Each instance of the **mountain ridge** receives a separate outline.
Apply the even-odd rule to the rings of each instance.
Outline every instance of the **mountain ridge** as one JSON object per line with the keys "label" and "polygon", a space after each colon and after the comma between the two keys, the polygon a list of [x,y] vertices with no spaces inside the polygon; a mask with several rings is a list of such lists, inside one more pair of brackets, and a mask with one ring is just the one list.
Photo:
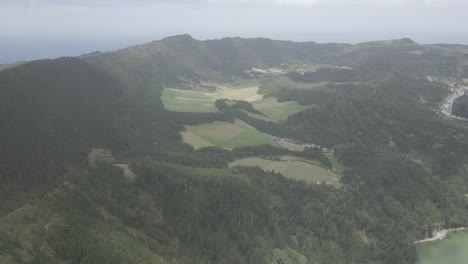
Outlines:
{"label": "mountain ridge", "polygon": [[[358,45],[303,43],[255,38],[251,39],[233,38],[199,41],[186,34],[112,52],[87,54],[79,57],[31,62],[0,71],[0,133],[2,137],[0,162],[0,263],[171,264],[239,263],[272,264],[287,263],[362,264],[416,263],[417,253],[413,243],[437,228],[468,226],[466,169],[468,165],[468,126],[461,121],[449,119],[435,110],[459,78],[464,56],[451,56],[452,49],[417,44],[407,39]],[[308,107],[278,122],[257,119],[262,113],[254,104],[241,100],[227,101],[213,113],[167,111],[161,99],[162,91],[168,87],[196,89],[192,84],[207,82],[240,88],[232,82],[252,77],[244,71],[257,67],[262,71],[281,64],[311,67],[285,67],[280,73],[247,83],[265,92],[268,100],[302,100]],[[185,143],[180,133],[190,125],[210,123],[214,121],[233,122],[237,118],[266,133],[300,141],[317,141],[328,149],[312,148],[297,153],[276,147],[263,145],[237,148],[232,150],[210,147],[197,149]],[[339,186],[302,182],[256,167],[228,167],[232,162],[241,158],[280,159],[283,154],[306,160],[326,171],[336,169]],[[242,127],[235,131],[208,131],[213,135],[220,132],[223,138],[248,128]],[[136,175],[129,180],[115,163],[131,170]],[[193,98],[181,97],[182,103]],[[198,102],[206,103],[203,96]]]}

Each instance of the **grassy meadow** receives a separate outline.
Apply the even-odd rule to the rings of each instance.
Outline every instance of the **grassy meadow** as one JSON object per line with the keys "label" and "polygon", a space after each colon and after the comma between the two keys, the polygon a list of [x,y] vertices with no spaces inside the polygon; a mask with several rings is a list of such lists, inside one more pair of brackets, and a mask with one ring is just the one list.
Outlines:
{"label": "grassy meadow", "polygon": [[207,112],[216,112],[217,110],[214,104],[217,99],[223,99],[238,100],[253,101],[258,100],[263,98],[263,96],[258,94],[259,85],[259,81],[253,81],[252,80],[239,82],[215,85],[217,89],[217,91],[213,93],[202,90],[189,90],[170,88],[164,88],[161,98],[166,109],[169,110],[179,112],[196,112],[200,113]]}
{"label": "grassy meadow", "polygon": [[339,176],[325,168],[317,161],[313,161],[291,156],[283,156],[276,159],[270,159],[255,157],[246,158],[237,160],[231,163],[229,166],[257,166],[266,171],[273,171],[281,174],[288,178],[304,181],[310,183],[317,183],[326,182],[324,183],[339,186]]}
{"label": "grassy meadow", "polygon": [[246,146],[268,144],[278,146],[278,144],[270,137],[253,129],[239,124],[218,121],[216,122],[209,123],[193,126],[186,126],[186,131],[182,132],[181,133],[184,142],[190,144],[196,149],[203,147],[213,146],[221,148],[229,149]]}
{"label": "grassy meadow", "polygon": [[333,166],[336,171],[334,171],[340,175],[343,175],[344,171],[348,169],[349,168],[342,163],[334,156],[333,152],[329,151],[325,151],[327,152],[324,152],[325,156],[332,162]]}
{"label": "grassy meadow", "polygon": [[217,110],[214,104],[215,100],[215,95],[207,92],[201,91],[185,90],[165,88],[163,91],[161,99],[162,99],[165,109],[178,112],[195,112],[199,113],[208,112],[216,112]]}
{"label": "grassy meadow", "polygon": [[273,122],[284,121],[289,116],[298,112],[305,110],[308,106],[301,105],[294,101],[280,102],[274,97],[263,98],[263,95],[258,93],[260,83],[256,80],[249,80],[236,83],[231,83],[219,85],[216,92],[212,93],[206,91],[194,90],[187,90],[168,88],[164,89],[161,98],[166,109],[178,112],[194,112],[201,113],[218,111],[213,103],[218,99],[242,100],[250,102],[258,110],[266,115],[261,115],[250,113],[246,113],[251,117]]}
{"label": "grassy meadow", "polygon": [[291,115],[303,111],[310,106],[299,105],[296,101],[278,102],[277,98],[272,97],[268,97],[254,102],[252,103],[255,109],[256,109],[263,113],[267,116],[274,120],[283,121],[287,119]]}

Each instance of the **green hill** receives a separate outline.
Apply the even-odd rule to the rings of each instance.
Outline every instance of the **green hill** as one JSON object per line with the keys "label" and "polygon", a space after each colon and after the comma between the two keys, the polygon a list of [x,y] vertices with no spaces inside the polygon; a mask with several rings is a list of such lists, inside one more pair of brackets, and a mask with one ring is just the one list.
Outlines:
{"label": "green hill", "polygon": [[[408,39],[362,43],[357,45],[233,38],[199,41],[186,34],[113,52],[95,53],[79,57],[30,62],[0,71],[0,263],[262,263],[267,264],[290,263],[365,263],[374,264],[415,263],[417,255],[413,242],[435,229],[468,225],[466,167],[468,163],[467,126],[462,121],[449,118],[436,111],[448,93],[447,82],[460,83],[464,64],[459,55],[463,47],[419,45]],[[266,102],[292,101],[291,116],[277,114],[273,123],[262,111],[273,113],[275,109],[261,108],[259,102],[219,100],[215,104],[220,111],[177,112],[165,109],[161,97],[164,87],[174,87],[180,93],[212,83],[252,79],[245,71],[255,67],[282,69],[251,82],[262,82],[260,90],[267,95]],[[270,161],[281,167],[289,164],[278,159],[286,155],[320,166],[320,174],[333,175],[334,165],[342,178],[332,185],[315,184],[314,169],[294,170],[294,179],[307,179],[309,183],[285,178],[280,174],[253,167],[228,167],[237,160]],[[236,143],[234,119],[238,118],[263,132],[280,137],[287,144],[314,143],[328,149],[310,147],[299,153],[278,147],[278,139],[248,128],[253,136]],[[197,149],[183,142],[182,130],[196,127],[213,142]],[[463,97],[454,104],[457,110],[465,103]],[[228,150],[215,147],[249,146]],[[295,65],[306,65],[299,71]]]}
{"label": "green hill", "polygon": [[57,60],[35,61],[0,72],[0,102],[1,106],[0,117],[0,134],[2,138],[2,150],[0,154],[0,173],[2,184],[2,191],[9,192],[9,184],[17,184],[25,189],[37,185],[44,184],[58,178],[64,171],[66,162],[80,161],[89,150],[90,146],[105,146],[119,148],[121,144],[125,144],[114,126],[119,110],[118,103],[122,95],[123,85],[79,59],[71,58],[63,58]]}

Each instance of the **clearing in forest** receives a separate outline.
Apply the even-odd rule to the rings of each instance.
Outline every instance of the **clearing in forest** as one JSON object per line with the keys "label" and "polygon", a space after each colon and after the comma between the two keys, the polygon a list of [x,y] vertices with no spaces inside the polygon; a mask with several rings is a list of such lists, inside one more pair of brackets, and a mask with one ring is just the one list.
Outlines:
{"label": "clearing in forest", "polygon": [[270,159],[255,157],[245,158],[237,160],[229,164],[230,167],[235,166],[256,166],[261,168],[266,171],[273,171],[279,173],[288,178],[305,181],[309,183],[324,183],[339,186],[339,176],[321,165],[318,161],[314,161],[291,156],[282,156]]}
{"label": "clearing in forest", "polygon": [[243,100],[250,102],[258,110],[265,114],[263,115],[257,115],[250,113],[246,113],[252,117],[272,122],[283,121],[290,115],[304,110],[310,106],[301,105],[294,101],[283,102],[279,102],[276,98],[272,97],[264,98],[262,94],[258,94],[260,83],[258,80],[251,80],[234,83],[229,83],[220,85],[216,85],[216,92],[210,92],[203,90],[189,90],[166,88],[163,90],[161,99],[166,109],[178,112],[195,112],[200,113],[218,111],[214,104],[217,99]]}
{"label": "clearing in forest", "polygon": [[208,112],[216,112],[217,110],[214,104],[215,99],[215,95],[204,91],[200,91],[188,90],[177,89],[165,88],[162,93],[162,97],[161,98],[166,109],[177,112],[195,112],[199,113]]}
{"label": "clearing in forest", "polygon": [[217,110],[214,104],[216,100],[221,99],[255,101],[263,98],[262,95],[257,94],[259,87],[259,81],[245,81],[243,82],[223,84],[216,85],[212,84],[213,87],[216,87],[216,92],[210,92],[206,90],[191,90],[183,89],[165,88],[162,93],[161,99],[166,109],[169,110],[179,112],[197,112],[201,113],[206,112],[216,112]]}
{"label": "clearing in forest", "polygon": [[279,102],[275,97],[269,97],[252,103],[254,108],[258,110],[270,118],[274,120],[283,121],[287,119],[290,115],[306,110],[309,106],[301,105],[295,101]]}
{"label": "clearing in forest", "polygon": [[246,146],[268,144],[276,146],[279,146],[271,137],[265,134],[248,127],[233,123],[216,121],[216,122],[209,123],[193,126],[186,126],[186,131],[182,132],[181,133],[184,142],[190,144],[196,149],[203,147],[213,146],[221,148],[230,149]]}

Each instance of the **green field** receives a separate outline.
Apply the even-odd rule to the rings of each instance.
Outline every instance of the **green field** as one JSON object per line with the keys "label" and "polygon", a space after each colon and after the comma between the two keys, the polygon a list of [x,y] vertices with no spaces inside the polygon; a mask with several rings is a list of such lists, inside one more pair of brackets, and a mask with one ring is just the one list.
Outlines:
{"label": "green field", "polygon": [[268,144],[278,146],[278,144],[269,136],[255,130],[239,124],[218,121],[216,122],[209,123],[193,126],[186,126],[186,131],[182,132],[181,133],[184,142],[190,144],[196,149],[203,147],[214,146],[222,148],[230,149],[245,146]]}
{"label": "green field", "polygon": [[294,101],[280,102],[274,97],[269,97],[254,102],[252,103],[255,109],[256,109],[263,113],[269,117],[275,120],[281,121],[286,120],[288,116],[306,110],[309,106],[301,105]]}
{"label": "green field", "polygon": [[247,113],[251,117],[268,121],[274,122],[286,120],[289,115],[305,110],[308,106],[301,105],[294,101],[282,102],[278,102],[276,98],[271,97],[263,99],[263,95],[257,93],[260,85],[259,80],[251,80],[234,83],[230,83],[221,85],[217,85],[217,91],[213,93],[197,90],[187,90],[168,88],[163,90],[161,99],[166,109],[178,112],[196,112],[200,113],[207,112],[217,112],[214,102],[218,99],[243,100],[252,103],[255,108],[265,114],[265,116]]}
{"label": "green field", "polygon": [[254,101],[262,98],[262,96],[258,94],[258,90],[261,84],[259,80],[243,80],[245,81],[240,81],[233,83],[229,83],[218,86],[218,90],[216,94],[218,99],[224,98],[226,99],[237,100]]}
{"label": "green field", "polygon": [[253,113],[243,110],[241,111],[243,112],[249,116],[253,118],[262,120],[270,122],[279,122],[279,120],[272,118],[268,116],[259,114]]}
{"label": "green field", "polygon": [[450,235],[444,240],[419,246],[418,251],[418,259],[417,264],[464,264],[468,263],[468,232],[459,232]]}
{"label": "green field", "polygon": [[217,110],[214,104],[215,99],[214,95],[207,92],[201,91],[184,90],[167,88],[163,90],[161,98],[166,109],[168,110],[180,112],[216,112]]}
{"label": "green field", "polygon": [[317,161],[313,161],[291,156],[283,156],[273,160],[262,158],[254,157],[237,160],[228,165],[231,167],[234,166],[257,166],[266,171],[272,171],[280,173],[286,177],[297,180],[302,180],[311,183],[319,183],[323,182],[334,185],[339,186],[339,176],[325,168]]}
{"label": "green field", "polygon": [[343,175],[343,172],[349,168],[347,167],[339,161],[338,160],[334,155],[332,151],[328,150],[330,151],[324,151],[325,156],[331,161],[335,170],[335,172],[339,174],[339,175]]}
{"label": "green field", "polygon": [[166,109],[179,112],[216,112],[217,110],[214,103],[217,99],[224,99],[239,100],[254,101],[262,98],[262,96],[257,94],[259,83],[258,81],[243,81],[243,82],[223,84],[221,85],[212,85],[217,87],[217,91],[213,93],[207,91],[175,89],[171,88],[165,88],[162,93],[161,99]]}

